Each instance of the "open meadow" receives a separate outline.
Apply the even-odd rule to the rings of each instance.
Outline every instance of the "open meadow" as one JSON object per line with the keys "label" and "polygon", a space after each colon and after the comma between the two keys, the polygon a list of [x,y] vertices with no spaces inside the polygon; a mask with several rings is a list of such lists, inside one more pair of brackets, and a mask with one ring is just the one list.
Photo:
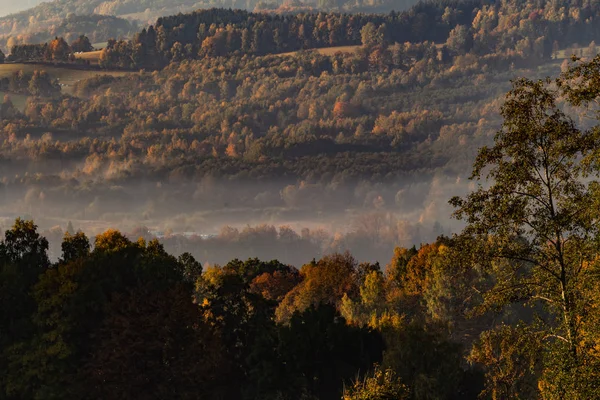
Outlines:
{"label": "open meadow", "polygon": [[94,51],[81,53],[77,53],[75,54],[75,58],[84,60],[89,61],[91,65],[96,65],[99,63],[100,57],[102,50],[98,50]]}
{"label": "open meadow", "polygon": [[[322,55],[330,56],[335,54],[339,52],[352,54],[356,53],[361,46],[355,45],[348,46],[341,46],[329,47],[314,49],[309,50],[314,51]],[[282,53],[279,55],[285,56],[296,55],[298,51]]]}

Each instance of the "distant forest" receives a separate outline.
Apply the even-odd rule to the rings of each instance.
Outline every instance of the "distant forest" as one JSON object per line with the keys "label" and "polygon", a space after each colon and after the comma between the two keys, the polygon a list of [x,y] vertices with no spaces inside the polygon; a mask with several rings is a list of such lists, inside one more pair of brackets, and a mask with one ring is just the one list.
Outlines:
{"label": "distant forest", "polygon": [[468,53],[480,56],[492,55],[505,56],[517,55],[527,60],[534,58],[550,59],[555,52],[578,43],[588,44],[599,36],[598,25],[593,22],[599,11],[595,3],[581,7],[576,3],[555,3],[515,2],[488,4],[475,1],[467,1],[449,5],[443,2],[421,3],[404,12],[392,12],[386,15],[356,15],[325,13],[282,15],[256,14],[240,11],[214,9],[159,19],[155,25],[143,31],[129,42],[111,42],[103,55],[103,65],[137,68],[154,68],[166,65],[169,61],[235,54],[259,54],[282,53],[304,49],[353,45],[378,45],[384,48],[389,44],[420,43],[428,42],[446,46],[441,49],[459,55]]}
{"label": "distant forest", "polygon": [[18,6],[0,2],[0,10],[16,11],[20,12],[0,17],[0,46],[9,49],[12,45],[20,43],[40,43],[56,36],[75,37],[83,34],[88,36],[94,43],[105,42],[110,38],[120,38],[133,35],[137,29],[129,30],[128,23],[145,25],[153,23],[160,17],[215,7],[232,8],[280,13],[290,13],[302,11],[332,11],[356,13],[361,12],[388,12],[392,10],[405,10],[415,4],[416,0],[379,0],[341,1],[321,0],[314,2],[286,1],[275,2],[260,0],[222,0],[218,1],[196,0],[59,0],[44,2],[30,0]]}

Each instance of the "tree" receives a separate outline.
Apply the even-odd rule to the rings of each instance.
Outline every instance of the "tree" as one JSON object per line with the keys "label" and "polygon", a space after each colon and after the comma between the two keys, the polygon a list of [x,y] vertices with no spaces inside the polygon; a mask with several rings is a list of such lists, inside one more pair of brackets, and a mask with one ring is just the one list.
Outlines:
{"label": "tree", "polygon": [[486,374],[487,386],[482,394],[489,395],[494,399],[530,399],[539,397],[537,381],[540,372],[542,348],[541,341],[542,336],[533,332],[529,328],[521,326],[514,327],[507,325],[502,325],[495,329],[484,332],[474,345],[468,358],[470,362],[486,366],[488,370]]}
{"label": "tree", "polygon": [[384,40],[384,34],[382,29],[378,29],[373,22],[369,22],[363,26],[360,32],[362,45],[368,48],[383,44]]}
{"label": "tree", "polygon": [[90,52],[94,50],[94,49],[88,37],[84,35],[80,35],[78,38],[71,43],[71,50],[74,52]]}
{"label": "tree", "polygon": [[5,61],[6,57],[4,53],[4,51],[3,53],[1,49],[0,52],[0,64],[3,64]]}
{"label": "tree", "polygon": [[[86,255],[87,244],[84,235],[77,236],[75,242],[69,243],[67,254],[68,262],[60,262],[36,276],[36,284],[28,291],[35,300],[34,315],[23,313],[34,326],[33,336],[22,335],[19,342],[8,351],[7,388],[15,394],[21,393],[23,398],[95,398],[106,398],[106,391],[114,390],[121,396],[129,396],[131,392],[128,387],[122,387],[113,371],[116,365],[138,362],[173,366],[177,369],[177,361],[167,360],[161,361],[160,357],[176,357],[184,363],[181,369],[194,368],[196,361],[186,364],[195,352],[191,352],[185,356],[171,356],[185,351],[184,339],[180,342],[168,335],[193,335],[191,327],[200,322],[201,313],[193,302],[192,285],[184,281],[181,272],[183,268],[173,256],[167,255],[157,241],[132,243],[116,231],[110,231],[96,239],[96,250]],[[129,352],[122,350],[115,354],[101,349],[104,344],[109,348],[119,346],[131,348]],[[146,359],[137,357],[140,348],[152,349]],[[157,382],[161,390],[171,391],[169,382]],[[86,392],[92,383],[95,393]],[[145,328],[155,333],[146,336]],[[180,375],[188,383],[191,377]],[[188,343],[193,348],[202,343]],[[197,315],[187,319],[181,315]],[[131,327],[127,335],[124,326]],[[171,343],[177,343],[176,348],[171,348]]]}
{"label": "tree", "polygon": [[409,398],[407,389],[395,372],[391,369],[382,370],[380,367],[376,367],[372,374],[363,378],[362,380],[357,380],[349,387],[344,391],[343,400],[403,400]]}
{"label": "tree", "polygon": [[266,272],[254,278],[250,285],[250,291],[261,295],[264,299],[279,303],[285,297],[287,293],[300,283],[301,280],[300,275],[297,270],[290,268],[289,271],[278,270],[271,273]]}
{"label": "tree", "polygon": [[47,58],[48,61],[68,61],[71,53],[71,49],[65,40],[61,37],[59,38],[57,37],[49,43],[47,49],[48,53]]}
{"label": "tree", "polygon": [[[40,275],[49,270],[50,265],[47,254],[48,246],[48,241],[37,233],[37,227],[32,221],[28,221],[18,218],[11,229],[6,231],[4,242],[0,244],[0,368],[4,371],[10,371],[11,360],[15,354],[21,358],[24,351],[25,345],[35,330],[33,323],[33,315],[36,309],[36,303],[32,295],[32,291]],[[9,373],[0,375],[0,387],[8,392],[14,391],[17,386]]]}
{"label": "tree", "polygon": [[82,232],[78,232],[73,234],[67,231],[64,236],[63,241],[61,245],[62,253],[63,253],[62,260],[65,262],[69,262],[81,258],[88,256],[90,252],[90,244],[88,239],[86,235]]}
{"label": "tree", "polygon": [[183,269],[183,275],[185,280],[190,282],[194,282],[201,276],[202,272],[202,267],[201,263],[197,262],[193,256],[189,253],[185,252],[178,257],[178,262],[182,265]]}
{"label": "tree", "polygon": [[446,42],[446,46],[456,55],[463,55],[470,51],[473,44],[472,36],[469,30],[466,26],[462,25],[457,25],[449,34],[448,38]]}
{"label": "tree", "polygon": [[178,285],[166,291],[160,291],[144,286],[135,289],[125,294],[116,295],[107,306],[104,320],[101,327],[97,330],[98,344],[93,350],[90,359],[81,373],[85,386],[85,398],[96,399],[118,398],[123,399],[144,399],[163,398],[196,399],[200,393],[210,393],[221,385],[224,378],[222,367],[227,361],[222,355],[218,338],[208,324],[201,319],[199,307],[191,302],[191,294],[184,286]]}
{"label": "tree", "polygon": [[300,271],[303,281],[289,292],[278,306],[276,315],[279,321],[287,321],[295,311],[302,311],[311,306],[317,306],[322,303],[324,304],[339,305],[344,295],[357,292],[357,286],[355,280],[356,260],[347,252],[343,254],[337,253],[323,257],[321,260],[304,265]]}
{"label": "tree", "polygon": [[37,232],[37,226],[33,221],[17,218],[12,228],[6,231],[4,241],[0,247],[0,252],[10,262],[32,270],[37,274],[44,271],[50,264],[47,254],[48,246],[48,241]]}
{"label": "tree", "polygon": [[286,376],[295,378],[285,390],[293,394],[300,392],[302,387],[306,387],[310,393],[321,399],[332,399],[341,396],[343,382],[355,378],[358,371],[366,371],[375,363],[381,361],[383,342],[378,332],[368,328],[348,325],[331,305],[322,304],[318,306],[312,306],[301,312],[295,312],[287,325],[281,325],[279,332],[279,341],[278,350],[283,360],[282,366],[285,370]]}
{"label": "tree", "polygon": [[131,245],[131,241],[125,237],[122,233],[113,229],[110,229],[105,232],[99,235],[97,235],[95,239],[94,252],[108,252],[117,251],[125,249]]}
{"label": "tree", "polygon": [[248,398],[265,398],[264,394],[280,386],[281,370],[278,355],[274,353],[276,346],[276,328],[273,316],[274,308],[271,303],[258,294],[249,290],[250,282],[259,274],[275,271],[284,266],[276,261],[264,262],[257,259],[250,259],[245,262],[233,260],[224,267],[208,267],[196,283],[196,301],[201,304],[206,320],[222,332],[221,336],[225,355],[232,365],[232,374],[239,381],[239,385],[228,388],[230,398],[240,398],[243,394]]}
{"label": "tree", "polygon": [[[481,187],[463,199],[456,197],[450,201],[457,209],[455,216],[468,222],[459,239],[463,249],[473,255],[472,264],[489,274],[489,286],[484,294],[483,309],[501,309],[512,304],[522,304],[530,307],[539,317],[535,327],[542,336],[547,353],[544,362],[549,363],[548,370],[557,372],[552,378],[546,377],[547,385],[557,398],[589,398],[598,396],[587,393],[591,361],[581,346],[584,332],[582,328],[590,298],[585,298],[581,285],[595,278],[596,268],[589,263],[599,255],[594,242],[598,234],[598,215],[595,203],[599,184],[592,180],[583,180],[590,172],[584,161],[596,144],[591,131],[580,131],[556,104],[557,90],[550,87],[547,82],[519,79],[514,84],[502,108],[503,128],[496,134],[494,146],[481,148],[474,165],[472,179],[480,180],[484,174],[491,182],[489,188]],[[533,326],[535,318],[524,322]]]}
{"label": "tree", "polygon": [[[463,360],[462,350],[460,344],[450,341],[444,333],[422,323],[405,323],[404,319],[388,314],[382,316],[377,322],[377,331],[381,333],[385,343],[386,349],[383,355],[382,367],[394,370],[408,387],[411,399],[420,400],[442,398],[451,393],[460,398],[474,398],[466,395],[463,385],[469,374],[460,367]],[[478,382],[474,380],[469,384],[477,388]]]}
{"label": "tree", "polygon": [[57,83],[53,82],[50,76],[47,72],[43,71],[34,71],[34,72],[29,81],[28,88],[29,93],[34,96],[47,97],[51,96],[55,93],[60,91],[60,88]]}

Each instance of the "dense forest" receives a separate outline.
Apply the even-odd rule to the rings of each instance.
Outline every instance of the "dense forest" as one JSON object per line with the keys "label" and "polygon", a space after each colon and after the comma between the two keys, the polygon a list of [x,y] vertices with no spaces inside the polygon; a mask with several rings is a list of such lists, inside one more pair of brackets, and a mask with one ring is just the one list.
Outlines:
{"label": "dense forest", "polygon": [[233,54],[263,54],[282,53],[304,49],[353,45],[379,46],[385,48],[387,44],[424,43],[446,44],[440,49],[444,58],[454,55],[472,54],[478,56],[492,56],[507,58],[519,56],[525,59],[550,59],[555,52],[578,43],[588,44],[599,36],[598,25],[593,21],[600,13],[597,3],[586,3],[583,7],[577,2],[504,2],[489,4],[485,2],[467,1],[454,3],[451,8],[447,2],[420,3],[405,12],[392,12],[386,15],[366,14],[309,13],[305,14],[281,15],[218,9],[198,11],[190,14],[159,18],[156,24],[144,30],[130,41],[115,41],[110,43],[104,53],[103,65],[138,68],[154,68],[163,66],[172,61]]}
{"label": "dense forest", "polygon": [[463,231],[417,248],[397,247],[384,270],[379,263],[359,262],[348,252],[328,254],[296,268],[276,260],[236,259],[221,265],[202,265],[188,252],[172,257],[157,239],[130,239],[114,229],[95,236],[93,245],[83,232],[65,232],[59,260],[51,262],[48,256],[49,244],[32,221],[17,219],[0,244],[0,363],[6,372],[0,379],[2,399],[56,398],[113,399],[205,398],[210,399],[534,399],[598,399],[598,272],[599,202],[598,124],[583,128],[569,116],[581,110],[598,121],[596,103],[600,96],[600,56],[586,62],[578,61],[553,80],[515,80],[501,107],[502,125],[491,145],[480,148],[470,178],[477,183],[467,195],[450,198],[455,218],[465,222]]}
{"label": "dense forest", "polygon": [[[115,230],[96,236],[93,247],[82,233],[64,235],[61,259],[52,265],[46,255],[48,244],[30,221],[17,220],[2,243],[2,267],[0,277],[2,309],[1,362],[6,374],[1,375],[2,398],[65,397],[114,399],[193,398],[305,398],[339,398],[344,390],[346,398],[364,398],[370,384],[385,385],[390,394],[406,399],[423,390],[439,394],[475,395],[483,379],[479,370],[461,367],[460,346],[452,342],[441,327],[430,331],[416,321],[426,315],[415,303],[413,321],[394,311],[394,303],[401,302],[403,294],[394,275],[384,275],[378,264],[358,264],[350,254],[334,254],[304,265],[301,270],[274,261],[232,261],[223,266],[203,267],[187,253],[176,258],[166,253],[157,241],[130,241]],[[415,266],[431,257],[430,252],[399,249],[393,263]],[[362,322],[371,312],[370,307],[381,307],[371,327]],[[358,374],[371,371],[376,362],[378,374],[353,384]],[[421,348],[436,359],[418,359]],[[437,255],[446,252],[441,244],[430,247]],[[391,298],[396,300],[383,301],[388,281]],[[414,365],[402,365],[401,358],[413,359]],[[405,347],[405,339],[415,347]],[[412,389],[406,383],[418,382]]]}
{"label": "dense forest", "polygon": [[[245,9],[249,11],[256,10],[268,11],[276,13],[287,13],[316,10],[350,12],[388,12],[392,10],[405,10],[415,4],[417,0],[356,0],[338,1],[328,0],[306,1],[222,0],[57,0],[42,2],[36,0],[27,0],[18,5],[11,0],[6,4],[0,0],[0,13],[20,12],[0,17],[0,46],[10,40],[8,48],[15,43],[36,43],[35,40],[44,40],[46,33],[56,36],[70,34],[74,36],[84,34],[98,39],[93,43],[106,41],[109,37],[118,38],[124,35],[127,21],[144,24],[154,23],[158,17],[186,13],[200,9],[216,7]],[[71,29],[62,34],[59,25],[70,25]],[[97,27],[92,25],[93,21],[98,21]],[[73,19],[80,19],[75,24]],[[33,8],[34,1],[38,4]]]}
{"label": "dense forest", "polygon": [[[600,58],[598,52],[600,3],[573,1],[430,1],[412,5],[383,1],[254,3],[58,0],[0,20],[0,35],[28,34],[0,55],[0,224],[5,232],[0,253],[0,400],[59,399],[258,399],[277,400],[600,399],[598,281],[599,240]],[[156,19],[143,28],[112,15],[148,22],[149,14],[181,7],[212,8]],[[91,72],[87,79],[67,84],[68,71]],[[108,39],[105,50],[92,53],[94,40]],[[78,57],[80,52],[98,54],[97,65]]]}

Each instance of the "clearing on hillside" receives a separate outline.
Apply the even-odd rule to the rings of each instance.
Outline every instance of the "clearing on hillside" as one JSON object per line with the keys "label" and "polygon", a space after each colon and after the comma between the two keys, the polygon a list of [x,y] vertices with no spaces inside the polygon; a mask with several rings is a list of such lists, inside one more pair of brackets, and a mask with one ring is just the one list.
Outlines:
{"label": "clearing on hillside", "polygon": [[[585,46],[583,47],[574,47],[572,48],[559,50],[556,54],[556,59],[566,59],[570,58],[574,55],[579,57],[583,57],[590,58],[590,46]],[[595,53],[596,54],[600,53],[600,46],[596,46]]]}
{"label": "clearing on hillside", "polygon": [[99,63],[100,57],[102,50],[98,50],[96,51],[86,52],[80,53],[76,53],[74,54],[75,58],[89,61],[90,63],[91,64],[96,65]]}
{"label": "clearing on hillside", "polygon": [[0,101],[3,101],[4,97],[8,96],[13,104],[17,109],[22,111],[25,109],[28,97],[27,95],[10,93],[6,92],[0,91]]}
{"label": "clearing on hillside", "polygon": [[[306,51],[315,51],[323,55],[331,56],[339,52],[346,53],[355,53],[362,47],[359,45],[352,45],[348,46],[344,46],[330,47],[314,49],[309,49]],[[298,54],[298,50],[293,52],[284,53],[278,54],[282,56],[288,56]]]}
{"label": "clearing on hillside", "polygon": [[[12,64],[0,64],[0,78],[8,77],[18,71],[22,71],[26,73],[32,73],[35,71],[46,71],[52,78],[57,79],[61,87],[63,93],[72,95],[73,85],[78,81],[91,78],[98,75],[109,75],[118,77],[133,73],[132,72],[122,71],[87,70],[48,65],[11,63]],[[14,103],[24,104],[27,96],[14,94],[9,94]],[[0,93],[1,97],[5,93]]]}

